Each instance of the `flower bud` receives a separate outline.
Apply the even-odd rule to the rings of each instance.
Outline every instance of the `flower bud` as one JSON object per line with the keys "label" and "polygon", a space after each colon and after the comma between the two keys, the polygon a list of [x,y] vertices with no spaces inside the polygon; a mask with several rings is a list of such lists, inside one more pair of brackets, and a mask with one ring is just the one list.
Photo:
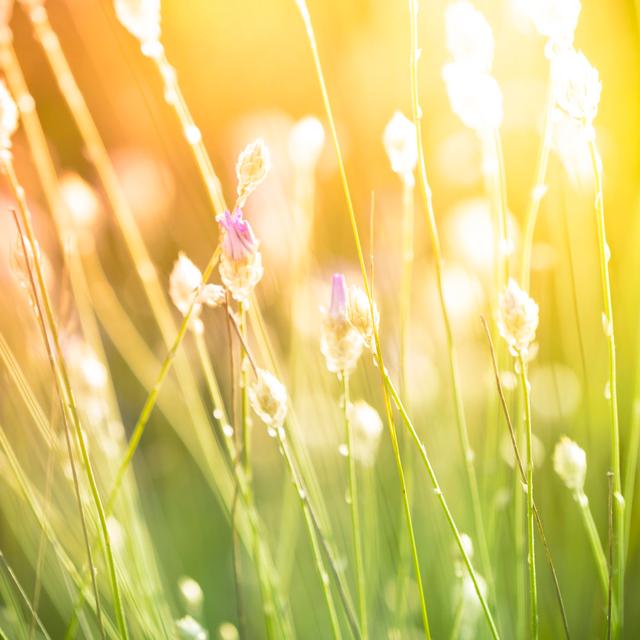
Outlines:
{"label": "flower bud", "polygon": [[328,311],[324,315],[322,326],[320,343],[321,351],[325,357],[328,370],[334,373],[349,373],[354,369],[361,353],[364,342],[362,335],[352,324],[349,318],[349,305],[348,292],[344,275],[340,274],[334,274],[332,281],[331,303]]}
{"label": "flower bud", "polygon": [[464,62],[475,66],[482,71],[489,72],[492,66],[495,46],[492,29],[485,18],[469,1],[459,1],[447,6],[445,17],[446,45],[455,62]]}
{"label": "flower bud", "polygon": [[258,249],[259,243],[254,234],[248,221],[244,219],[241,209],[236,209],[232,214],[228,211],[216,218],[223,230],[222,253],[219,269],[223,283],[237,302],[246,302],[264,273],[261,255]]}
{"label": "flower bud", "polygon": [[375,346],[375,334],[379,325],[379,314],[375,303],[373,303],[373,316],[372,318],[371,308],[367,294],[363,289],[355,285],[349,286],[348,301],[348,314],[349,320],[353,327],[358,330],[367,348],[373,350]]}
{"label": "flower bud", "polygon": [[585,451],[576,443],[567,437],[562,437],[555,447],[553,458],[553,465],[556,472],[568,488],[579,493],[583,491],[586,474],[587,463]]}
{"label": "flower bud", "polygon": [[529,297],[527,293],[520,288],[514,279],[510,279],[507,286],[499,298],[499,312],[498,327],[500,334],[506,341],[514,354],[525,355],[529,347],[534,340],[538,324],[539,314],[538,306],[533,299]]}
{"label": "flower bud", "polygon": [[274,375],[267,371],[262,369],[258,369],[256,380],[253,385],[249,388],[249,400],[254,411],[269,428],[278,429],[283,425],[287,412],[287,406],[288,398],[286,388]]}
{"label": "flower bud", "polygon": [[263,139],[259,138],[248,145],[239,155],[236,166],[238,203],[239,207],[243,206],[247,198],[266,177],[271,167],[270,153]]}
{"label": "flower bud", "polygon": [[386,126],[383,135],[383,143],[391,164],[392,171],[402,177],[404,180],[411,179],[418,160],[417,137],[415,125],[399,111],[396,111]]}
{"label": "flower bud", "polygon": [[132,35],[139,40],[142,45],[159,42],[161,31],[160,23],[161,15],[161,9],[160,0],[115,0],[114,5],[117,18],[125,28]]}
{"label": "flower bud", "polygon": [[201,333],[203,328],[200,316],[203,305],[214,307],[222,305],[225,301],[225,291],[220,285],[208,284],[202,286],[202,274],[196,265],[181,251],[171,273],[169,291],[171,299],[182,315],[186,316],[192,304],[194,304],[191,320],[190,328],[197,333]]}

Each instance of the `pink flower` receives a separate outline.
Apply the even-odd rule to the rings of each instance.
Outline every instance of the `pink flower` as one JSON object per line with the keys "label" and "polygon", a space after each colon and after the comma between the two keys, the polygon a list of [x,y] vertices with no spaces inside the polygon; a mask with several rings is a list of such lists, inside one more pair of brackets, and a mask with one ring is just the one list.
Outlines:
{"label": "pink flower", "polygon": [[332,282],[331,301],[328,315],[333,320],[348,320],[348,295],[345,277],[343,274],[337,273],[332,276]]}
{"label": "pink flower", "polygon": [[254,235],[249,222],[245,220],[241,209],[235,209],[233,213],[226,211],[216,219],[224,230],[224,236],[222,246],[224,252],[227,258],[234,261],[239,261],[244,259],[253,257],[257,250],[258,246],[258,242]]}

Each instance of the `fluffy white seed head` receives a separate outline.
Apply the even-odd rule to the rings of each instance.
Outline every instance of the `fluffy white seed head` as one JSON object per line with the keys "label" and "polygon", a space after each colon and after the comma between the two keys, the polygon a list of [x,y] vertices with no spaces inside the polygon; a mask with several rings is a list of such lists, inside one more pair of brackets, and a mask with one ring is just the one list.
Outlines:
{"label": "fluffy white seed head", "polygon": [[525,10],[539,33],[550,40],[554,45],[568,46],[572,45],[581,7],[580,0],[527,0]]}
{"label": "fluffy white seed head", "polygon": [[266,177],[271,167],[271,162],[269,150],[262,138],[259,138],[248,145],[240,154],[237,161],[236,167],[238,203],[237,207],[242,207],[247,198]]}
{"label": "fluffy white seed head", "polygon": [[602,87],[598,72],[589,62],[582,52],[571,49],[560,52],[554,56],[551,63],[552,83],[555,105],[562,111],[581,124],[587,129],[591,129],[597,114]]}
{"label": "fluffy white seed head", "polygon": [[161,31],[160,23],[161,19],[161,9],[160,0],[114,0],[114,5],[117,18],[128,31],[144,45],[159,42]]}
{"label": "fluffy white seed head", "polygon": [[512,352],[525,356],[529,347],[534,341],[539,319],[539,309],[535,301],[523,290],[519,286],[514,279],[510,279],[508,285],[499,297],[499,309],[498,328],[502,337],[506,340]]}
{"label": "fluffy white seed head", "polygon": [[587,465],[586,453],[579,445],[567,437],[562,437],[555,447],[553,458],[553,465],[556,472],[568,488],[576,492],[582,492],[584,487]]}
{"label": "fluffy white seed head", "polygon": [[482,71],[489,72],[492,68],[495,45],[492,29],[483,15],[468,1],[459,1],[448,5],[445,15],[446,42],[447,47],[455,62],[464,62],[475,66]]}
{"label": "fluffy white seed head", "polygon": [[262,369],[258,369],[255,382],[249,389],[249,397],[251,405],[254,411],[269,428],[278,429],[283,425],[287,412],[287,406],[288,398],[285,386],[270,372]]}
{"label": "fluffy white seed head", "polygon": [[316,166],[325,143],[325,132],[322,124],[319,119],[313,116],[306,116],[296,122],[292,127],[289,134],[289,156],[294,166],[304,171],[310,172],[314,170]]}
{"label": "fluffy white seed head", "polygon": [[178,581],[178,588],[186,609],[192,614],[198,616],[201,612],[204,599],[204,595],[200,584],[192,578],[187,576],[183,576]]}
{"label": "fluffy white seed head", "polygon": [[466,126],[474,130],[481,136],[489,135],[500,127],[503,119],[503,99],[501,90],[495,78],[486,72],[480,71],[475,66],[462,62],[455,62],[444,65],[443,76],[452,110],[462,122]]}
{"label": "fluffy white seed head", "polygon": [[417,139],[415,125],[405,116],[400,111],[396,111],[386,126],[383,135],[383,143],[393,171],[405,180],[412,178],[418,159]]}
{"label": "fluffy white seed head", "polygon": [[373,464],[383,429],[383,423],[376,409],[363,400],[359,400],[349,405],[348,410],[348,416],[353,433],[352,450],[353,457],[365,466],[370,466]]}
{"label": "fluffy white seed head", "polygon": [[202,286],[202,274],[198,267],[181,251],[170,275],[169,293],[173,303],[184,317],[194,302],[194,307],[191,318],[190,328],[198,333],[202,333],[203,327],[199,317],[203,306],[215,307],[222,305],[225,301],[225,292],[221,286],[213,284]]}
{"label": "fluffy white seed head", "polygon": [[18,117],[19,115],[16,103],[8,90],[4,81],[0,80],[0,149],[8,151],[11,147],[11,139],[18,126]]}
{"label": "fluffy white seed head", "polygon": [[178,638],[181,640],[208,640],[209,636],[207,631],[191,616],[188,615],[176,621],[176,627],[178,634]]}

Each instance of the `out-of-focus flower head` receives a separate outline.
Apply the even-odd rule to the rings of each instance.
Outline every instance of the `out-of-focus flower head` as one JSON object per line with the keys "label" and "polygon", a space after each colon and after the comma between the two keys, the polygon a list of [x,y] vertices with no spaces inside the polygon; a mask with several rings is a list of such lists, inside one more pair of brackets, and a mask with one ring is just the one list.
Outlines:
{"label": "out-of-focus flower head", "polygon": [[371,466],[374,461],[380,439],[383,429],[383,423],[378,413],[373,407],[363,400],[359,400],[349,405],[348,410],[348,416],[353,433],[352,448],[352,454],[355,459],[365,466]]}
{"label": "out-of-focus flower head", "polygon": [[462,62],[472,65],[485,72],[489,72],[492,66],[495,46],[492,29],[482,13],[475,8],[472,3],[462,0],[448,5],[445,14],[446,45],[455,62]]}
{"label": "out-of-focus flower head", "polygon": [[178,581],[178,586],[183,603],[190,614],[197,616],[201,615],[204,596],[201,586],[197,581],[190,577],[186,576],[182,576]]}
{"label": "out-of-focus flower head", "polygon": [[87,228],[92,226],[102,211],[101,203],[94,189],[79,174],[72,172],[67,172],[60,179],[59,184],[60,194],[71,219],[68,221],[73,225],[82,228]]}
{"label": "out-of-focus flower head", "polygon": [[350,373],[355,367],[364,345],[364,339],[359,330],[354,327],[350,320],[349,313],[349,295],[344,274],[334,274],[332,279],[331,302],[328,311],[324,313],[320,343],[321,351],[325,357],[328,370],[337,374]]}
{"label": "out-of-focus flower head", "polygon": [[528,349],[535,339],[539,316],[538,304],[521,288],[514,279],[510,279],[507,286],[500,296],[499,301],[499,311],[498,328],[501,335],[509,345],[511,351],[516,355],[526,356]]}
{"label": "out-of-focus flower head", "polygon": [[114,6],[117,18],[125,28],[136,38],[140,41],[141,45],[147,45],[159,42],[161,31],[161,5],[160,0],[114,0]]}
{"label": "out-of-focus flower head", "polygon": [[209,636],[208,632],[203,628],[201,624],[192,617],[188,615],[176,621],[176,627],[180,640],[208,640]]}
{"label": "out-of-focus flower head", "polygon": [[593,135],[593,123],[597,114],[602,87],[598,72],[589,62],[582,52],[578,52],[572,49],[567,49],[554,56],[551,65],[552,89],[556,107],[583,126],[587,136]]}
{"label": "out-of-focus flower head", "polygon": [[564,47],[572,45],[581,9],[581,0],[528,0],[524,7],[538,32],[549,40],[554,47]]}
{"label": "out-of-focus flower head", "polygon": [[365,291],[360,287],[356,285],[350,285],[348,292],[348,318],[350,323],[360,334],[366,347],[372,350],[375,348],[375,334],[379,325],[379,313],[374,301],[373,306],[373,315],[372,315],[368,297]]}
{"label": "out-of-focus flower head", "polygon": [[551,114],[552,120],[551,149],[558,156],[567,174],[575,186],[587,190],[591,187],[594,178],[592,165],[589,150],[589,139],[585,134],[585,126],[559,109],[554,109]]}
{"label": "out-of-focus flower head", "polygon": [[445,65],[443,69],[443,75],[452,110],[460,119],[464,125],[474,130],[481,136],[488,136],[500,127],[503,119],[503,100],[502,93],[498,84],[494,77],[487,73],[479,70],[476,66],[463,62],[454,62]]}
{"label": "out-of-focus flower head", "polygon": [[285,386],[271,373],[263,369],[258,369],[256,373],[256,379],[254,383],[249,389],[249,400],[254,411],[269,428],[271,435],[276,435],[274,431],[281,428],[286,417],[287,411],[288,396]]}
{"label": "out-of-focus flower head", "polygon": [[325,140],[325,134],[323,126],[319,119],[313,116],[306,116],[296,122],[292,127],[289,134],[289,156],[294,166],[304,171],[310,172],[314,170],[324,146]]}
{"label": "out-of-focus flower head", "polygon": [[271,167],[271,162],[269,150],[262,138],[259,138],[248,145],[239,155],[236,166],[238,207],[242,207],[248,197],[266,177]]}
{"label": "out-of-focus flower head", "polygon": [[8,90],[4,81],[0,80],[0,150],[7,151],[11,149],[12,143],[12,137],[18,126],[18,111],[16,103]]}
{"label": "out-of-focus flower head", "polygon": [[386,126],[383,135],[383,142],[386,152],[391,164],[392,171],[399,175],[403,180],[413,182],[413,175],[418,159],[417,137],[415,124],[400,112],[396,111]]}
{"label": "out-of-focus flower head", "polygon": [[555,448],[553,456],[553,461],[554,469],[559,476],[568,488],[578,493],[583,492],[587,466],[586,452],[576,443],[565,436],[560,439]]}
{"label": "out-of-focus flower head", "polygon": [[237,302],[246,302],[255,287],[262,277],[263,273],[262,259],[259,250],[259,242],[256,238],[248,221],[244,218],[241,210],[237,209],[232,213],[226,211],[216,218],[223,231],[222,248],[222,253],[219,270],[224,284]]}
{"label": "out-of-focus flower head", "polygon": [[210,284],[202,285],[202,274],[198,267],[181,251],[170,275],[170,284],[169,291],[171,299],[182,315],[186,316],[193,303],[194,307],[189,327],[197,333],[204,331],[200,316],[203,305],[214,307],[219,306],[224,303],[225,299],[224,289],[220,285]]}

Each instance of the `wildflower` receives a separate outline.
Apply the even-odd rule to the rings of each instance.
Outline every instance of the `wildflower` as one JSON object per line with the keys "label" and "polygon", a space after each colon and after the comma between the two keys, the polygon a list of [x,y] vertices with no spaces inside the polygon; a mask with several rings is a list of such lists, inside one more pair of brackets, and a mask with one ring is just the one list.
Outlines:
{"label": "wildflower", "polygon": [[526,11],[538,32],[549,39],[552,44],[563,46],[572,46],[575,32],[581,8],[580,0],[527,0],[525,7]]}
{"label": "wildflower", "polygon": [[291,129],[289,136],[289,156],[294,166],[306,171],[313,171],[317,163],[325,143],[325,134],[324,129],[320,121],[315,117],[311,116],[307,116],[296,122]]}
{"label": "wildflower", "polygon": [[405,116],[400,111],[396,111],[386,126],[383,135],[383,143],[391,164],[392,171],[399,175],[405,181],[413,182],[413,175],[418,159],[416,126]]}
{"label": "wildflower", "polygon": [[236,166],[236,173],[238,182],[237,189],[238,199],[237,206],[242,207],[248,197],[266,177],[271,167],[270,153],[263,139],[259,138],[248,145],[239,155]]}
{"label": "wildflower", "polygon": [[8,90],[4,81],[0,80],[0,151],[8,151],[12,147],[11,139],[18,126],[18,110],[15,102]]}
{"label": "wildflower", "polygon": [[133,36],[139,40],[142,45],[147,45],[159,42],[161,31],[160,25],[161,13],[161,9],[160,0],[114,0],[114,5],[117,18],[121,23]]}
{"label": "wildflower", "polygon": [[560,53],[554,56],[551,67],[553,96],[557,108],[582,125],[587,133],[592,133],[592,126],[597,114],[602,87],[598,72],[589,62],[582,52],[571,49]]}
{"label": "wildflower", "polygon": [[219,306],[224,303],[225,299],[224,289],[220,285],[210,284],[203,285],[201,272],[196,265],[181,251],[171,273],[169,291],[171,300],[183,316],[187,315],[192,304],[194,305],[191,317],[191,328],[197,333],[201,333],[203,329],[202,323],[199,318],[203,305],[211,307]]}
{"label": "wildflower", "polygon": [[373,407],[363,400],[358,401],[350,404],[348,408],[348,416],[353,435],[352,449],[352,453],[355,459],[365,466],[372,466],[383,429],[383,423],[378,413]]}
{"label": "wildflower", "polygon": [[353,370],[361,353],[364,342],[362,335],[358,329],[354,327],[349,318],[349,305],[348,292],[344,275],[334,273],[332,281],[331,303],[328,311],[324,315],[321,333],[321,351],[325,357],[328,370],[335,373],[348,373]]}
{"label": "wildflower", "polygon": [[253,385],[249,388],[249,400],[254,411],[271,430],[276,430],[281,428],[284,422],[287,412],[287,404],[288,400],[286,388],[274,375],[267,371],[259,368],[256,373],[256,380]]}
{"label": "wildflower", "polygon": [[562,437],[555,447],[553,458],[554,469],[565,484],[569,489],[578,493],[582,493],[584,486],[587,465],[586,454],[584,450],[576,443],[567,437]]}
{"label": "wildflower", "polygon": [[188,615],[176,621],[176,626],[180,640],[208,640],[209,636],[207,631],[191,616]]}
{"label": "wildflower", "polygon": [[198,583],[192,578],[183,575],[178,581],[178,585],[181,596],[187,610],[192,614],[197,616],[201,613],[204,596],[202,589]]}
{"label": "wildflower", "polygon": [[258,249],[259,242],[256,238],[248,221],[243,218],[243,212],[237,208],[233,213],[226,211],[216,218],[223,230],[222,253],[219,269],[222,281],[237,302],[246,302],[255,287],[264,274],[261,255]]}
{"label": "wildflower", "polygon": [[477,67],[464,62],[455,62],[444,65],[443,75],[452,110],[466,126],[472,129],[481,135],[489,135],[500,127],[503,117],[503,102],[502,93],[496,80],[489,74],[483,71],[479,71]]}
{"label": "wildflower", "polygon": [[484,17],[469,1],[459,1],[449,5],[446,10],[445,17],[446,41],[447,47],[455,62],[462,62],[476,66],[480,71],[489,72],[492,66],[495,46],[492,29]]}
{"label": "wildflower", "polygon": [[348,291],[348,317],[351,324],[360,334],[366,347],[373,350],[375,346],[375,333],[378,329],[379,323],[379,313],[374,302],[373,305],[373,317],[371,311],[371,307],[368,296],[364,290],[356,285],[351,285]]}
{"label": "wildflower", "polygon": [[533,299],[529,297],[527,293],[520,288],[514,279],[510,279],[508,284],[499,299],[499,314],[498,327],[501,335],[506,341],[514,354],[524,356],[534,340],[539,318],[539,311],[538,306]]}

